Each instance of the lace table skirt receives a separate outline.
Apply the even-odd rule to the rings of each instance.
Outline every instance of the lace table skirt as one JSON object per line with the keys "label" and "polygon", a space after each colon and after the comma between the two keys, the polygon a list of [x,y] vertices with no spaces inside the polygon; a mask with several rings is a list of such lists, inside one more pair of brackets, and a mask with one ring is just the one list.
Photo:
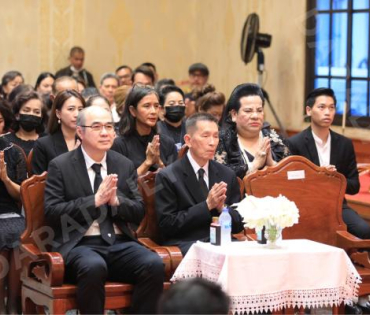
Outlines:
{"label": "lace table skirt", "polygon": [[254,242],[244,242],[232,243],[227,249],[200,242],[193,245],[177,269],[171,281],[178,281],[186,278],[199,277],[219,283],[231,298],[231,311],[235,313],[271,311],[291,306],[304,307],[319,307],[339,305],[343,302],[347,303],[357,296],[357,292],[361,279],[345,252],[338,248],[306,240],[287,240],[282,242],[281,249],[268,249]]}

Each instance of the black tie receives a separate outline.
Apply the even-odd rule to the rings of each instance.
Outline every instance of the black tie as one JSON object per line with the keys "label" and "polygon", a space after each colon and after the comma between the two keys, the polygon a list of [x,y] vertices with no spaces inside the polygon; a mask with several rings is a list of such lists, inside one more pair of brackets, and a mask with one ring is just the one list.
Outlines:
{"label": "black tie", "polygon": [[204,179],[204,175],[205,171],[203,168],[200,168],[198,171],[198,179],[200,188],[204,199],[207,199],[209,190],[208,189],[207,185]]}
{"label": "black tie", "polygon": [[[109,209],[105,206],[104,205],[105,211],[102,213],[100,213],[100,217],[99,221],[100,232],[103,239],[105,241],[111,245],[114,244],[115,240],[115,234],[113,226],[113,224],[110,211],[106,211]],[[102,165],[100,164],[94,164],[90,167],[94,170],[95,174],[94,185],[94,193],[96,193],[102,181],[101,170]],[[102,221],[100,220],[103,219]]]}

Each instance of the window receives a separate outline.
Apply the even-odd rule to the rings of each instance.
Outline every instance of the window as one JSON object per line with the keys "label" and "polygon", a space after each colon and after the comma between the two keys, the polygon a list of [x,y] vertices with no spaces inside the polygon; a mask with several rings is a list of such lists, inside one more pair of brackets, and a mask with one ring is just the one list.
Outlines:
{"label": "window", "polygon": [[337,97],[337,113],[333,124],[341,125],[342,119],[344,102],[347,101],[347,115],[346,126],[365,128],[370,126],[370,114],[369,110],[370,98],[370,91],[369,60],[370,52],[369,29],[370,0],[308,0],[306,47],[306,94],[313,89],[319,87],[329,87],[333,89]]}

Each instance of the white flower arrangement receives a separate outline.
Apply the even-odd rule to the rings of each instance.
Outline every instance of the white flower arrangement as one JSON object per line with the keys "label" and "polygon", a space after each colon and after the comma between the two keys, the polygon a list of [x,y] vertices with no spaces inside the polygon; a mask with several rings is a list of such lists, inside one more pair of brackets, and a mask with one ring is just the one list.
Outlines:
{"label": "white flower arrangement", "polygon": [[244,222],[246,227],[254,229],[258,231],[262,230],[263,226],[275,226],[281,228],[281,229],[292,226],[298,222],[299,216],[299,211],[295,203],[289,200],[285,196],[279,195],[277,198],[269,196],[262,198],[247,195],[240,203],[236,204],[238,212],[244,217]]}

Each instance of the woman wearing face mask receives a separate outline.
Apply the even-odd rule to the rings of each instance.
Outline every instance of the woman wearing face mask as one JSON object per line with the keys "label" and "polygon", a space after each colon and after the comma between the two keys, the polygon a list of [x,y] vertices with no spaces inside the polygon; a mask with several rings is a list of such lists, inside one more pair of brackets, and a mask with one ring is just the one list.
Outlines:
{"label": "woman wearing face mask", "polygon": [[173,85],[168,85],[161,88],[159,92],[160,111],[162,112],[163,120],[157,123],[158,131],[162,134],[166,135],[174,140],[178,151],[184,143],[184,138],[183,138],[186,133],[185,126],[185,109],[184,94],[182,90],[178,87]]}
{"label": "woman wearing face mask", "polygon": [[80,142],[76,136],[76,123],[78,114],[85,106],[85,101],[77,91],[73,90],[66,90],[59,93],[58,94],[53,103],[49,120],[48,127],[49,135],[41,138],[37,141],[34,147],[32,159],[32,170],[33,174],[41,174],[45,171],[47,171],[48,165],[51,160],[61,154],[72,150],[79,146]]}
{"label": "woman wearing face mask", "polygon": [[157,134],[156,125],[158,120],[159,106],[159,102],[157,93],[152,87],[146,86],[140,86],[136,85],[130,91],[125,101],[124,111],[119,124],[119,129],[120,135],[115,140],[112,149],[120,153],[130,159],[134,164],[137,169],[138,175],[142,175],[149,171],[154,171],[167,165],[173,162],[177,159],[177,152],[175,144],[173,140],[165,135],[161,134]]}
{"label": "woman wearing face mask", "polygon": [[22,148],[27,156],[33,148],[35,142],[44,131],[44,125],[46,114],[45,106],[41,97],[36,91],[28,91],[18,94],[12,104],[12,108],[14,119],[12,129],[14,131],[4,136],[9,142],[14,143]]}
{"label": "woman wearing face mask", "polygon": [[215,156],[215,160],[233,169],[238,177],[242,179],[247,174],[253,172],[266,166],[272,166],[290,154],[284,140],[271,128],[269,124],[264,122],[264,104],[265,100],[261,89],[257,84],[239,84],[233,91],[227,104],[223,128],[220,133],[220,141]]}

